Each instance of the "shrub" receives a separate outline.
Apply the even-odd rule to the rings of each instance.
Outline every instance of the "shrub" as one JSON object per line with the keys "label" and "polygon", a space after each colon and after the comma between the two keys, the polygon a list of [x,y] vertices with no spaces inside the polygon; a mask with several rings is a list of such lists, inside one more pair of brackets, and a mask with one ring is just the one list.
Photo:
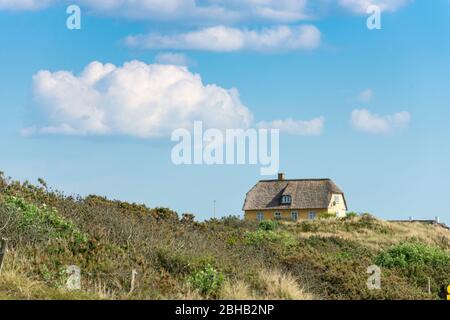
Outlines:
{"label": "shrub", "polygon": [[315,232],[319,231],[319,227],[318,224],[313,221],[302,221],[298,226],[302,232]]}
{"label": "shrub", "polygon": [[203,254],[199,255],[193,255],[182,252],[172,250],[164,247],[156,248],[156,253],[157,265],[173,275],[186,275],[191,273],[195,270],[203,268],[206,266],[214,264],[214,258],[211,256]]}
{"label": "shrub", "polygon": [[88,241],[88,236],[77,229],[71,221],[62,217],[55,208],[49,208],[44,205],[40,207],[30,203],[19,197],[7,196],[4,201],[7,207],[14,217],[18,226],[21,231],[32,231],[38,234],[45,234],[53,238],[69,238],[73,237],[75,241],[84,243]]}
{"label": "shrub", "polygon": [[335,215],[337,214],[329,213],[323,213],[319,215],[319,219],[330,219],[338,217]]}
{"label": "shrub", "polygon": [[192,272],[189,258],[187,255],[176,253],[166,248],[158,248],[156,251],[157,264],[162,268],[168,272],[172,274],[186,274]]}
{"label": "shrub", "polygon": [[358,213],[354,212],[349,212],[346,214],[346,218],[350,219],[358,217]]}
{"label": "shrub", "polygon": [[260,230],[269,231],[273,231],[277,229],[278,227],[278,222],[269,220],[264,220],[259,223],[259,228]]}
{"label": "shrub", "polygon": [[229,216],[223,217],[219,220],[224,226],[234,228],[232,229],[243,228],[248,227],[248,228],[252,227],[252,228],[257,224],[252,221],[250,221],[242,219],[238,216],[235,216],[231,215]]}
{"label": "shrub", "polygon": [[284,247],[288,247],[292,246],[296,244],[295,240],[292,235],[286,232],[276,232],[271,230],[267,231],[261,229],[253,232],[246,232],[245,239],[248,244],[259,245],[263,245],[269,243],[281,243]]}
{"label": "shrub", "polygon": [[178,213],[168,208],[158,207],[155,208],[150,210],[150,213],[153,218],[159,221],[162,220],[170,221],[174,221],[178,220]]}
{"label": "shrub", "polygon": [[419,266],[428,265],[436,267],[450,265],[450,254],[444,250],[438,247],[426,245],[421,243],[410,243],[406,242],[394,246],[380,253],[375,259],[375,263],[381,266],[390,267],[398,267]]}
{"label": "shrub", "polygon": [[182,217],[180,221],[183,223],[189,224],[194,222],[195,221],[195,217],[194,214],[187,213],[184,213],[183,212]]}
{"label": "shrub", "polygon": [[190,286],[204,296],[209,297],[216,297],[222,287],[223,283],[226,277],[221,273],[208,264],[204,268],[199,270],[195,272],[187,278],[187,281]]}

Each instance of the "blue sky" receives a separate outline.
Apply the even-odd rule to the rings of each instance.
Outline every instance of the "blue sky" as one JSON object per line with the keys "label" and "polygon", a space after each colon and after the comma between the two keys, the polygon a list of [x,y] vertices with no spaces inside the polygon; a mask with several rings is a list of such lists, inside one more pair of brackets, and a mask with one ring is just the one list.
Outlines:
{"label": "blue sky", "polygon": [[[105,109],[111,119],[105,132],[99,132],[93,123],[72,118],[68,112],[88,101],[77,86],[83,70],[92,62],[110,63],[125,72],[124,63],[135,60],[143,64],[186,64],[188,81],[198,73],[204,86],[212,83],[223,93],[234,87],[239,93],[239,102],[253,116],[253,122],[293,119],[297,126],[286,132],[281,127],[280,168],[288,178],[332,178],[345,191],[350,210],[370,212],[382,218],[433,218],[437,216],[450,223],[450,212],[445,202],[450,190],[450,149],[448,141],[450,136],[450,3],[446,0],[426,1],[381,0],[372,2],[382,7],[382,30],[369,30],[366,26],[367,14],[360,9],[368,2],[359,0],[321,1],[286,0],[280,1],[196,1],[181,2],[173,0],[169,9],[154,1],[125,2],[122,7],[94,5],[86,1],[0,1],[0,169],[14,178],[33,181],[42,176],[53,187],[66,192],[84,195],[93,193],[154,206],[168,206],[180,212],[193,212],[200,220],[212,216],[213,199],[217,201],[217,216],[240,214],[245,194],[262,177],[256,165],[176,166],[170,160],[172,144],[168,130],[184,120],[180,117],[158,119],[145,128],[130,111],[131,99],[150,99],[143,88],[141,97],[128,96],[123,92],[113,110]],[[69,3],[79,3],[82,14],[82,30],[68,30],[66,9]],[[170,111],[173,97],[190,99],[189,92],[181,87],[179,92],[165,92],[157,102]],[[196,112],[204,111],[212,123],[218,123],[208,102],[193,105]],[[72,72],[74,79],[62,86],[57,71]],[[314,119],[324,119],[322,123],[305,133],[304,126]],[[222,38],[216,44],[207,35],[221,32]],[[109,88],[116,88],[112,79],[101,84]],[[60,120],[54,112],[62,109],[67,111]],[[46,85],[56,80],[56,88],[46,91]],[[248,120],[242,117],[229,120],[239,124]],[[71,124],[71,132],[61,129],[64,123]]]}

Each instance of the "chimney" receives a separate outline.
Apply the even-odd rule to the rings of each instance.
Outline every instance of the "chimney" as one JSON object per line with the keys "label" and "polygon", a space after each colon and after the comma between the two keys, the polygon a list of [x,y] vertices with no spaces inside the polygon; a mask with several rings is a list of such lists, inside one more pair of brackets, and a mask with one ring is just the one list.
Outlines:
{"label": "chimney", "polygon": [[285,178],[285,177],[284,173],[280,172],[279,174],[278,172],[278,179],[279,181],[283,181]]}
{"label": "chimney", "polygon": [[440,223],[440,217],[438,216],[437,215],[435,219],[437,223]]}

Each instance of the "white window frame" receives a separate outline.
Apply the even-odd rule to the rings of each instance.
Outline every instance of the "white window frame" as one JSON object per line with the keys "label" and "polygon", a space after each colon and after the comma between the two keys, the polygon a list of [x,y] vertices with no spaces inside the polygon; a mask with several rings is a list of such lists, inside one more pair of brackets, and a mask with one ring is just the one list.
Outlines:
{"label": "white window frame", "polygon": [[315,220],[317,216],[317,213],[314,211],[310,211],[308,214],[309,221],[310,220]]}
{"label": "white window frame", "polygon": [[291,204],[292,200],[292,197],[289,195],[283,195],[282,198],[281,203],[284,204]]}
{"label": "white window frame", "polygon": [[336,205],[340,203],[340,196],[338,195],[334,195],[334,201]]}
{"label": "white window frame", "polygon": [[275,212],[274,211],[274,216],[275,220],[281,220],[282,217],[281,212],[277,212],[279,211]]}
{"label": "white window frame", "polygon": [[264,213],[262,212],[257,212],[256,217],[257,221],[263,221],[264,219]]}
{"label": "white window frame", "polygon": [[[299,215],[297,211],[292,211],[291,214],[291,218],[293,221],[297,221],[299,219]],[[294,220],[294,216],[295,214],[296,218]]]}

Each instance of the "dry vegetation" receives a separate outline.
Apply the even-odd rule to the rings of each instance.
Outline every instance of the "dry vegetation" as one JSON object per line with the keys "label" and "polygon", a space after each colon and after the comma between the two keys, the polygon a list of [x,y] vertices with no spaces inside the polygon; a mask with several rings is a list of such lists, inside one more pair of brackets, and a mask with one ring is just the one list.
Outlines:
{"label": "dry vegetation", "polygon": [[[346,219],[328,219],[296,223],[264,224],[245,222],[233,217],[199,223],[194,221],[192,215],[182,215],[165,208],[148,208],[143,205],[108,200],[99,196],[73,197],[49,189],[41,179],[39,186],[13,181],[0,175],[0,236],[9,238],[10,247],[0,278],[0,299],[253,299],[439,299],[444,297],[446,287],[450,282],[450,232],[438,226],[384,222],[367,215]],[[82,271],[82,291],[69,291],[64,288],[68,277],[65,269],[70,265],[78,265]],[[376,262],[382,266],[382,290],[367,290],[367,267]],[[138,273],[134,291],[130,292],[131,275],[134,268]],[[431,294],[427,294],[429,278],[431,285]]]}

